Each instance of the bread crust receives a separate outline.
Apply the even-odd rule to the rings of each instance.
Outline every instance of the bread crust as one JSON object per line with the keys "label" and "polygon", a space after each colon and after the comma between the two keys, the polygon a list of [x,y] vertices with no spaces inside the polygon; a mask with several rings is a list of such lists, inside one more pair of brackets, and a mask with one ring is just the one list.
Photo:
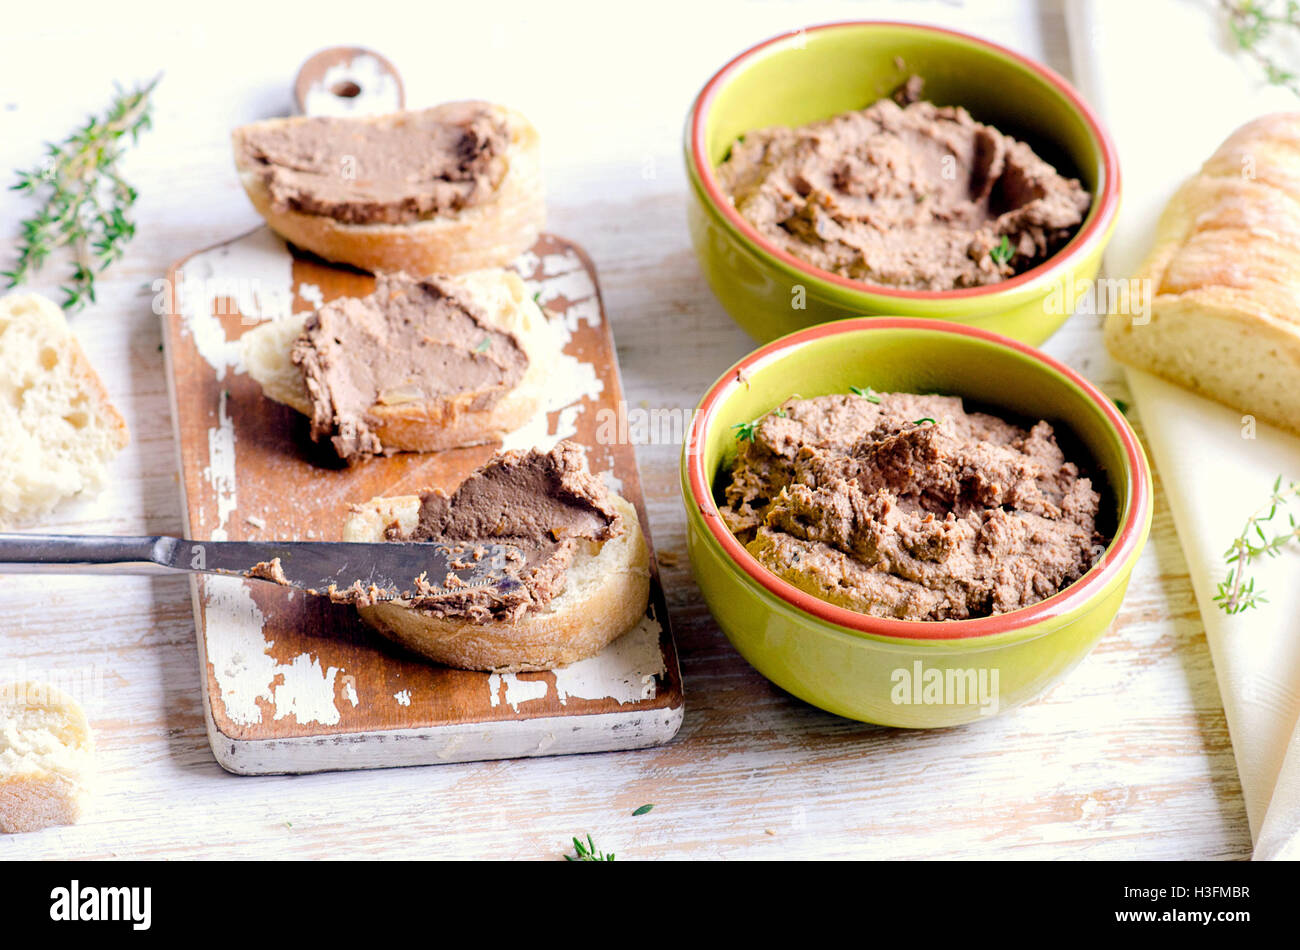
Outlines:
{"label": "bread crust", "polygon": [[1133,313],[1109,312],[1105,324],[1105,341],[1111,353],[1123,363],[1148,371],[1261,420],[1300,434],[1300,261],[1300,113],[1279,113],[1251,121],[1232,134],[1172,198],[1158,222],[1156,240],[1134,278],[1151,293],[1137,297],[1134,313],[1149,311],[1149,323],[1135,322]]}
{"label": "bread crust", "polygon": [[[590,657],[636,625],[645,614],[649,596],[649,553],[634,505],[617,494],[611,498],[622,519],[624,533],[578,554],[568,571],[565,589],[544,608],[526,613],[519,621],[476,623],[439,617],[396,601],[357,608],[367,625],[413,652],[441,664],[461,669],[500,672],[548,670]],[[374,541],[382,539],[386,526],[395,523],[410,532],[418,518],[419,498],[413,495],[374,499],[355,508],[344,529],[345,541]]]}
{"label": "bread crust", "polygon": [[[514,272],[493,268],[450,279],[466,290],[490,324],[515,334],[528,356],[530,364],[518,384],[488,409],[473,409],[471,394],[391,405],[375,405],[368,411],[375,421],[370,427],[387,452],[429,452],[493,442],[524,426],[546,408],[548,370],[564,346],[557,328],[529,295],[523,280]],[[245,368],[262,387],[266,396],[310,417],[313,409],[300,369],[292,363],[290,352],[294,340],[301,331],[307,314],[299,314],[251,329],[240,341]]]}
{"label": "bread crust", "polygon": [[[94,740],[89,724],[81,707],[67,695],[48,685],[28,682],[0,687],[0,833],[24,833],[58,825],[74,824],[81,817],[94,780]],[[35,711],[48,717],[39,726],[43,738],[29,738],[23,734],[21,714]],[[10,742],[25,743],[30,747],[25,752],[8,748]],[[58,742],[50,744],[48,735],[53,735]]]}
{"label": "bread crust", "polygon": [[290,242],[325,259],[370,271],[404,271],[414,276],[455,275],[485,268],[505,266],[535,243],[545,224],[545,205],[541,173],[540,136],[530,122],[518,112],[502,106],[492,106],[510,130],[510,143],[506,151],[507,171],[492,197],[449,215],[439,215],[408,224],[348,224],[326,216],[272,208],[271,195],[256,170],[241,161],[240,136],[245,129],[308,122],[308,117],[271,119],[236,129],[232,136],[237,172],[251,202],[272,229]]}

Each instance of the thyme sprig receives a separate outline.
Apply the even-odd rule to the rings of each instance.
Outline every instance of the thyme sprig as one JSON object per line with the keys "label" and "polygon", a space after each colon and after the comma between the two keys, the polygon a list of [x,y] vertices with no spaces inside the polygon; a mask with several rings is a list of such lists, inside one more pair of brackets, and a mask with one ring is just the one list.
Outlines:
{"label": "thyme sprig", "polygon": [[[731,425],[732,430],[736,430],[736,438],[740,441],[753,441],[759,426],[767,413],[752,420]],[[787,418],[787,413],[785,409],[778,407],[769,414],[781,418]]]}
{"label": "thyme sprig", "polygon": [[129,93],[118,87],[112,105],[102,117],[91,116],[60,143],[47,143],[42,165],[29,171],[19,171],[11,190],[36,197],[44,196],[42,206],[20,225],[17,261],[11,269],[0,273],[11,288],[28,280],[57,248],[67,247],[72,251],[71,282],[62,286],[64,309],[72,312],[95,300],[95,278],[121,257],[136,228],[129,215],[139,193],[121,177],[118,164],[128,135],[133,143],[151,124],[151,95],[161,76]]}
{"label": "thyme sprig", "polygon": [[564,855],[566,861],[614,861],[616,856],[613,852],[606,854],[595,847],[592,837],[589,833],[585,843],[578,837],[573,838],[574,853]]}
{"label": "thyme sprig", "polygon": [[1000,243],[989,251],[992,260],[1000,266],[1009,262],[1014,254],[1014,248],[1007,235],[1002,235]]}
{"label": "thyme sprig", "polygon": [[1280,475],[1275,482],[1268,500],[1248,518],[1242,531],[1225,552],[1224,557],[1230,569],[1224,581],[1220,582],[1214,601],[1230,616],[1268,602],[1262,591],[1256,590],[1254,577],[1247,578],[1247,567],[1261,557],[1277,557],[1290,542],[1300,540],[1300,528],[1293,513],[1287,513],[1289,528],[1271,535],[1264,527],[1272,522],[1284,506],[1300,497],[1300,482],[1291,482],[1284,487]]}
{"label": "thyme sprig", "polygon": [[1293,30],[1292,41],[1300,35],[1300,0],[1288,0],[1280,5],[1260,0],[1218,0],[1227,20],[1228,27],[1240,49],[1260,66],[1268,83],[1288,89],[1295,95],[1300,96],[1300,75],[1269,51],[1269,46],[1281,30]]}
{"label": "thyme sprig", "polygon": [[881,397],[870,387],[859,387],[850,385],[849,390],[853,394],[866,399],[873,404],[881,404]]}

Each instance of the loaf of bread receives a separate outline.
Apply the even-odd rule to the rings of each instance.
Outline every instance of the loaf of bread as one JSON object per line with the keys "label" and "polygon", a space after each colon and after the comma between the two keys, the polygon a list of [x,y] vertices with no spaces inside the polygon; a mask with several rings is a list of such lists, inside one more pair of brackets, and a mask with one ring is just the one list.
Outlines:
{"label": "loaf of bread", "polygon": [[[484,268],[504,266],[535,243],[546,221],[538,132],[524,116],[503,106],[473,103],[450,103],[427,110],[352,118],[297,117],[266,120],[238,128],[232,133],[236,167],[249,199],[273,230],[294,244],[325,259],[370,271],[402,271],[416,276],[459,274]],[[508,140],[500,159],[503,170],[488,194],[477,194],[473,203],[441,211],[420,211],[418,216],[400,215],[402,220],[357,221],[356,206],[384,189],[375,180],[394,165],[380,153],[370,168],[350,169],[345,164],[350,155],[340,154],[339,178],[355,173],[355,200],[346,213],[306,211],[276,197],[268,184],[267,169],[249,146],[256,136],[270,132],[292,135],[321,123],[334,123],[351,139],[370,133],[379,139],[413,120],[459,120],[468,106],[483,106],[494,120],[503,124]],[[437,142],[424,143],[425,154],[433,152]],[[302,154],[312,154],[310,146]]]}
{"label": "loaf of bread", "polygon": [[1155,374],[1254,417],[1294,432],[1300,432],[1300,113],[1283,113],[1258,118],[1235,131],[1171,200],[1159,222],[1156,241],[1135,278],[1150,289],[1134,296],[1126,313],[1111,311],[1105,322],[1105,340],[1110,351],[1119,361]]}
{"label": "loaf of bread", "polygon": [[96,494],[107,481],[108,463],[128,442],[127,428],[57,305],[37,294],[11,294],[0,300],[0,402],[5,408],[0,413],[0,529],[29,523],[50,511],[61,499]]}
{"label": "loaf of bread", "polygon": [[30,832],[57,825],[71,824],[79,820],[94,783],[94,739],[81,706],[65,694],[45,684],[27,683],[0,685],[0,833]]}
{"label": "loaf of bread", "polygon": [[[357,608],[365,623],[411,651],[442,664],[462,669],[504,672],[547,670],[593,656],[616,638],[633,628],[645,614],[649,595],[649,553],[634,505],[619,495],[610,496],[624,528],[620,534],[601,543],[585,542],[567,569],[564,590],[542,608],[525,613],[519,620],[481,623],[441,617],[394,600]],[[414,529],[419,516],[420,497],[411,495],[373,499],[355,507],[345,525],[343,541],[370,542],[384,541],[388,527],[395,524],[406,535]]]}
{"label": "loaf of bread", "polygon": [[[515,430],[545,410],[548,374],[564,345],[560,328],[548,319],[516,272],[489,268],[447,280],[465,291],[485,323],[512,334],[528,356],[528,366],[518,384],[490,407],[481,409],[460,398],[423,399],[370,407],[372,429],[386,451],[427,452],[494,441]],[[291,354],[295,340],[302,334],[309,314],[298,314],[251,329],[240,339],[244,366],[269,397],[311,417],[313,406],[301,368],[293,363]]]}

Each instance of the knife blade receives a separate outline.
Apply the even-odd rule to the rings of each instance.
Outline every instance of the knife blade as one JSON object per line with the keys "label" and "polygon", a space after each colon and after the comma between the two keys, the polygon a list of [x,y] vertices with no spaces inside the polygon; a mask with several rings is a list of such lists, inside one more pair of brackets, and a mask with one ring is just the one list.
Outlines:
{"label": "knife blade", "polygon": [[503,543],[252,541],[191,540],[165,536],[126,537],[0,533],[0,573],[144,574],[201,573],[235,576],[268,582],[318,595],[359,602],[424,599],[473,587],[494,586],[504,591],[520,583],[506,573],[507,565],[521,556],[517,547]]}

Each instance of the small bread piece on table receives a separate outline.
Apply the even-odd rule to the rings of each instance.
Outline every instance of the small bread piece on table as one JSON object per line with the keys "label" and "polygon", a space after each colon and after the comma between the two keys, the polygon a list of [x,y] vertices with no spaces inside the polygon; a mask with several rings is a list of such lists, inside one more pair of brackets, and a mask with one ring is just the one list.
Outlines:
{"label": "small bread piece on table", "polygon": [[1169,202],[1158,225],[1155,243],[1134,279],[1150,290],[1132,295],[1126,313],[1112,310],[1105,322],[1105,342],[1115,358],[1284,429],[1300,433],[1300,112],[1273,114],[1249,122],[1232,134]]}
{"label": "small bread piece on table", "polygon": [[108,463],[128,442],[127,428],[58,306],[38,294],[12,294],[0,299],[0,435],[0,529],[29,522],[51,511],[57,503],[72,496],[97,494],[108,480]]}
{"label": "small bread piece on table", "polygon": [[298,117],[264,120],[235,129],[232,136],[236,168],[250,200],[272,229],[290,242],[325,259],[370,271],[403,271],[416,276],[460,274],[479,269],[504,266],[535,243],[546,221],[538,132],[525,117],[507,107],[481,102],[454,102],[428,109],[359,117]]}
{"label": "small bread piece on table", "polygon": [[34,831],[53,826],[72,824],[80,819],[95,780],[94,739],[83,710],[72,698],[48,685],[30,682],[0,685],[0,832],[13,833]]}

